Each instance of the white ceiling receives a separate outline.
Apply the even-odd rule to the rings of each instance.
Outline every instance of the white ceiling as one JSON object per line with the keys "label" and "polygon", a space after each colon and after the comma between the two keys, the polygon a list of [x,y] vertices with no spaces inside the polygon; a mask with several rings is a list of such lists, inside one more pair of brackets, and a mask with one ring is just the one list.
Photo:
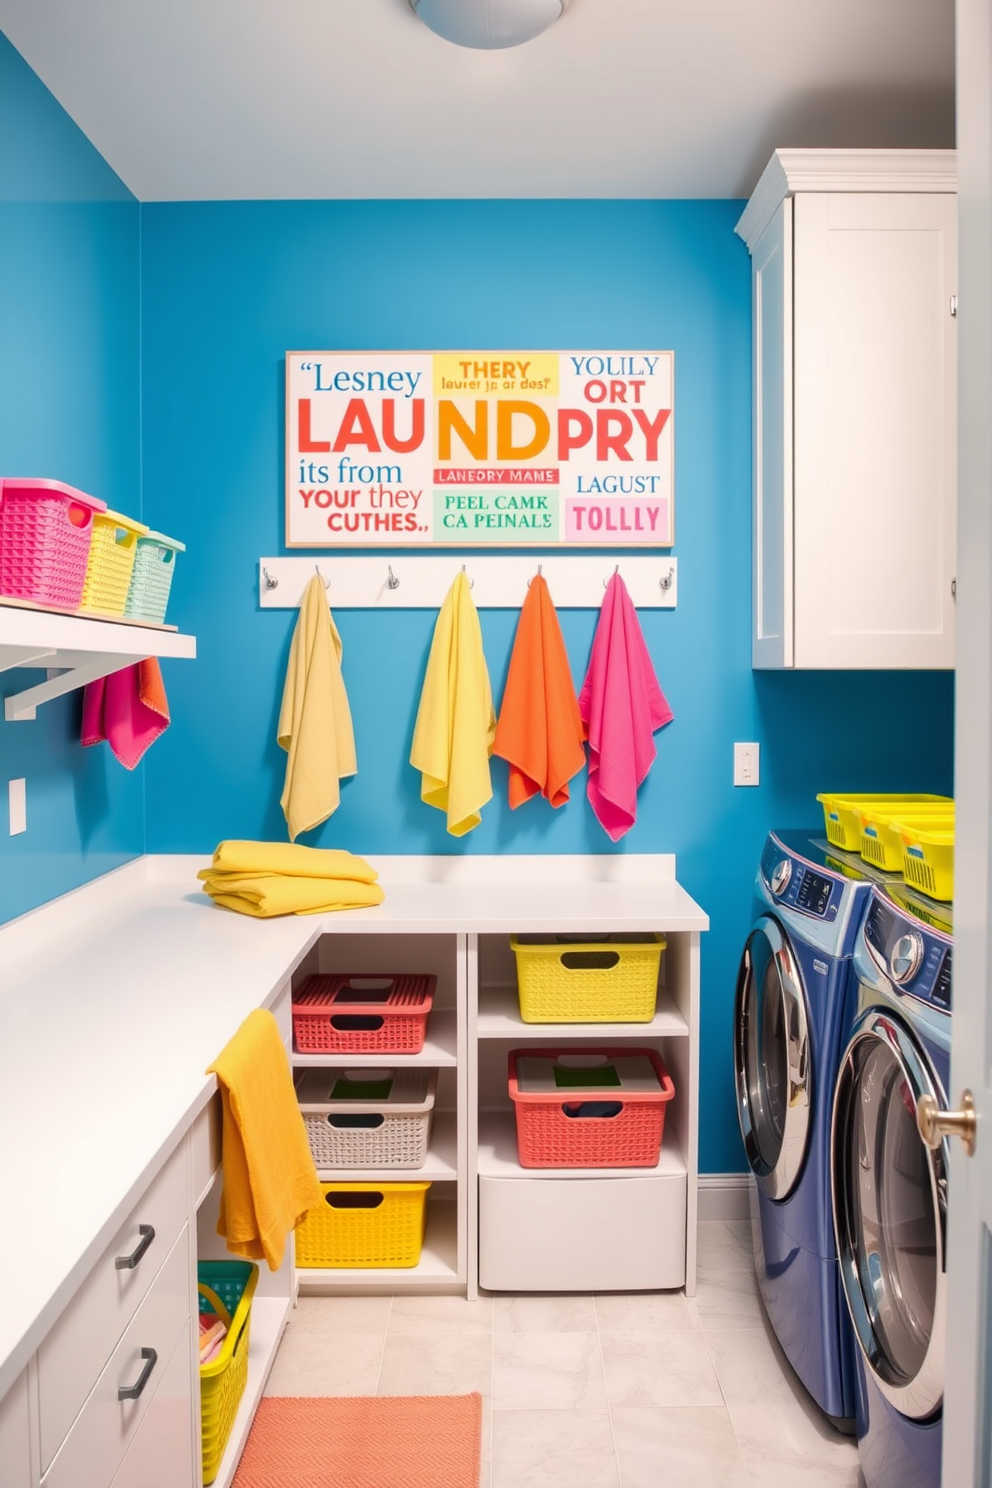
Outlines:
{"label": "white ceiling", "polygon": [[448,44],[422,25],[402,0],[0,0],[0,27],[140,200],[287,198],[582,197],[746,197],[774,147],[947,147],[953,145],[953,0],[572,0],[562,19],[535,41],[513,50],[480,53]]}

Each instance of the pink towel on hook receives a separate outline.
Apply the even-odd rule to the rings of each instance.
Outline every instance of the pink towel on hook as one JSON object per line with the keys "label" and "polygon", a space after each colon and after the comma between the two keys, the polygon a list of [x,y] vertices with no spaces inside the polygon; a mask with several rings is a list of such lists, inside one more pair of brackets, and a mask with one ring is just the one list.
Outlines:
{"label": "pink towel on hook", "polygon": [[615,572],[608,585],[594,639],[588,670],[579,698],[579,708],[589,746],[587,795],[595,815],[613,842],[630,829],[636,819],[637,789],[646,777],[656,756],[653,734],[674,717],[656,677],[636,612],[622,578]]}
{"label": "pink towel on hook", "polygon": [[153,657],[124,668],[86,686],[83,699],[81,744],[91,746],[106,740],[118,760],[129,770],[133,770],[149,747],[170,724],[168,704],[158,660]]}

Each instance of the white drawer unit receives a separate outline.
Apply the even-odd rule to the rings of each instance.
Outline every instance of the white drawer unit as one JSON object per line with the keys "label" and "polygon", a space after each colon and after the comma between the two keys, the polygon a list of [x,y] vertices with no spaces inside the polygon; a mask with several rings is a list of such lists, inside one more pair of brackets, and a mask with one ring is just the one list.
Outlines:
{"label": "white drawer unit", "polygon": [[191,1347],[190,1328],[187,1324],[157,1387],[117,1474],[111,1488],[195,1488],[194,1457],[190,1447],[193,1440],[193,1397],[191,1387]]}
{"label": "white drawer unit", "polygon": [[631,1291],[682,1287],[685,1280],[686,1232],[686,1179],[684,1173],[660,1178],[480,1178],[480,1286],[492,1291]]}
{"label": "white drawer unit", "polygon": [[114,1348],[152,1284],[189,1216],[189,1196],[186,1145],[183,1141],[175,1151],[119,1231],[40,1348],[38,1355],[42,1468],[45,1472]]}
{"label": "white drawer unit", "polygon": [[[44,1488],[108,1488],[136,1434],[163,1378],[163,1371],[184,1332],[188,1332],[191,1306],[190,1283],[189,1230],[185,1227],[107,1363],[43,1479]],[[39,1389],[43,1414],[47,1397],[44,1385]],[[191,1393],[191,1375],[186,1369],[186,1392]],[[188,1455],[191,1442],[187,1434],[185,1445]]]}
{"label": "white drawer unit", "polygon": [[0,1466],[4,1488],[31,1488],[32,1481],[30,1454],[31,1431],[28,1398],[28,1378],[25,1370],[0,1402]]}

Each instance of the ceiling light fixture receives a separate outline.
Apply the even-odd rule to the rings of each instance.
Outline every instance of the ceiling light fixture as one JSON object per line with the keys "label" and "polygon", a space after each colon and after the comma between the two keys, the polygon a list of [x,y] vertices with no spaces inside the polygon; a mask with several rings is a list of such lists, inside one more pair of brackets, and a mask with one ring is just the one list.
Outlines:
{"label": "ceiling light fixture", "polygon": [[502,49],[522,44],[535,38],[561,16],[569,0],[409,0],[413,10],[430,29],[443,38],[463,47],[482,49]]}

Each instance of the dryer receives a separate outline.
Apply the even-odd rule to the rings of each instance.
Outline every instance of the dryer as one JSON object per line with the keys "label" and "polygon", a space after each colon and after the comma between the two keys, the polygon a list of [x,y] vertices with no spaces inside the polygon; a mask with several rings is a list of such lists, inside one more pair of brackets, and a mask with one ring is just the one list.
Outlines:
{"label": "dryer", "polygon": [[835,1078],[853,1015],[852,953],[872,885],[855,858],[850,864],[811,832],[770,832],[765,844],[756,879],[752,923],[738,973],[734,1022],[737,1111],[752,1181],[751,1202],[757,1279],[768,1318],[793,1368],[819,1406],[841,1429],[852,1430],[855,1411],[854,1343],[840,1291],[830,1193],[830,1119]]}
{"label": "dryer", "polygon": [[912,897],[874,889],[853,956],[857,996],[856,1021],[841,1064],[834,1098],[831,1163],[834,1218],[843,1291],[857,1344],[857,1429],[862,1470],[868,1488],[940,1488],[946,1305],[947,1142],[932,1151],[918,1133],[916,1111],[920,1098],[927,1093],[946,1109],[950,1058],[953,941],[944,907],[932,906],[919,917],[913,913]]}

